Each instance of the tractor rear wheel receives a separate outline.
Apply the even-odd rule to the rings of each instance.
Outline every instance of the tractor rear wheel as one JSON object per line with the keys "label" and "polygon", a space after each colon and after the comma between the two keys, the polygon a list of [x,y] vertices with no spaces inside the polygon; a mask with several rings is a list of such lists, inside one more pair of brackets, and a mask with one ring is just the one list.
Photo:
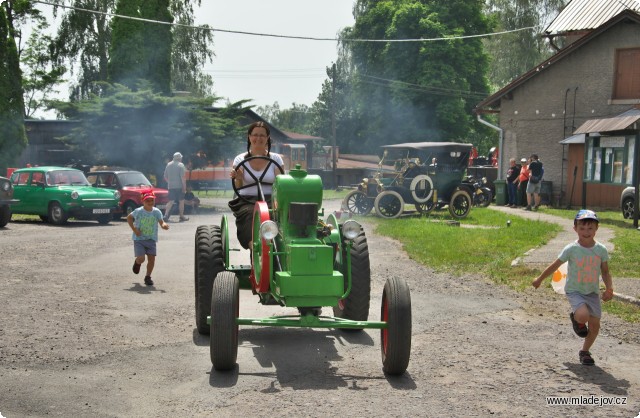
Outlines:
{"label": "tractor rear wheel", "polygon": [[238,344],[238,325],[236,321],[239,314],[239,283],[237,278],[233,272],[225,272],[217,277],[213,285],[211,304],[210,347],[210,356],[214,369],[220,371],[230,370],[234,368],[237,360]]}
{"label": "tractor rear wheel", "polygon": [[350,254],[347,253],[347,244],[348,240],[343,238],[340,250],[340,262],[336,262],[336,269],[340,271],[345,277],[345,292],[347,288],[346,277],[347,279],[347,257],[351,257],[351,276],[352,284],[350,293],[346,298],[339,301],[337,306],[333,308],[334,316],[346,319],[360,321],[366,321],[368,317],[370,301],[371,283],[370,263],[369,258],[368,246],[364,230],[361,230],[357,237],[352,242]]}
{"label": "tractor rear wheel", "polygon": [[389,278],[385,284],[382,298],[381,313],[381,321],[387,322],[387,328],[381,329],[381,352],[384,372],[391,375],[398,375],[405,372],[409,362],[410,354],[412,325],[410,292],[405,280],[398,278]]}
{"label": "tractor rear wheel", "polygon": [[195,241],[194,277],[195,281],[195,312],[197,329],[199,333],[205,335],[209,334],[210,329],[207,323],[207,318],[211,309],[211,303],[212,287],[217,274],[224,269],[223,261],[224,257],[222,249],[222,235],[219,227],[212,225],[205,225],[197,227]]}

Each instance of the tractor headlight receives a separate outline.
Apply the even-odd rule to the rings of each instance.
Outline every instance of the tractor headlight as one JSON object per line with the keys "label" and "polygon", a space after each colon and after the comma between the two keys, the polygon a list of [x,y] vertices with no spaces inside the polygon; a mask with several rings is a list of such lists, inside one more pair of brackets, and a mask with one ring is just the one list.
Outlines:
{"label": "tractor headlight", "polygon": [[262,223],[260,227],[260,234],[262,238],[269,241],[275,238],[278,234],[278,225],[273,221],[269,220]]}
{"label": "tractor headlight", "polygon": [[347,220],[342,226],[342,232],[344,236],[345,237],[350,240],[356,238],[359,234],[361,230],[361,225],[357,222],[353,220]]}
{"label": "tractor headlight", "polygon": [[78,199],[79,195],[77,191],[73,191],[71,194],[71,198],[75,200]]}

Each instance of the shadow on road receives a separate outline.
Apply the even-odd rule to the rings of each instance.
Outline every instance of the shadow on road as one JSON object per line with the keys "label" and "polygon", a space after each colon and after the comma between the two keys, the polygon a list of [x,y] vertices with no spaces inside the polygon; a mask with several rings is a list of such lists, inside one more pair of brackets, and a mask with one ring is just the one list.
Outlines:
{"label": "shadow on road", "polygon": [[573,363],[564,363],[568,370],[572,372],[577,377],[575,378],[585,383],[589,383],[600,386],[603,392],[610,393],[614,395],[623,396],[627,395],[630,384],[626,379],[619,379],[597,366],[585,366],[581,364]]}

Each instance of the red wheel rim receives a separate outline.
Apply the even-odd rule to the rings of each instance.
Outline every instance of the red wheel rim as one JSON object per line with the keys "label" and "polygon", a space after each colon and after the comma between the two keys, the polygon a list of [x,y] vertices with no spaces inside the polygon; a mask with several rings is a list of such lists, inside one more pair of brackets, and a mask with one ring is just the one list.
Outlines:
{"label": "red wheel rim", "polygon": [[[257,290],[260,293],[266,293],[269,289],[270,274],[271,268],[270,268],[269,245],[264,239],[260,238],[261,246],[260,271],[259,283],[256,283],[255,270],[255,266],[252,266],[252,271],[250,276],[253,288]],[[264,201],[256,202],[253,217],[259,216],[260,224],[270,219],[268,204]],[[253,237],[252,242],[255,242],[256,237]],[[255,228],[253,228],[253,232],[255,233]]]}

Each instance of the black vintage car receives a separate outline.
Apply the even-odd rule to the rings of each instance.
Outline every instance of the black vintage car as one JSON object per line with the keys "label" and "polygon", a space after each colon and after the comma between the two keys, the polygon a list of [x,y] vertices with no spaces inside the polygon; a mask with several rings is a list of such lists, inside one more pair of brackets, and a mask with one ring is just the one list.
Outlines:
{"label": "black vintage car", "polygon": [[[419,213],[429,213],[435,208],[447,206],[452,217],[459,219],[467,216],[472,206],[472,189],[463,180],[466,174],[472,144],[448,142],[421,142],[417,143],[406,143],[382,146],[383,156],[379,165],[380,169],[374,177],[364,179],[357,189],[346,196],[342,205],[353,214],[367,215],[374,207],[380,217],[395,218],[403,213],[405,204],[412,204]],[[392,165],[392,170],[383,170],[384,164]]]}
{"label": "black vintage car", "polygon": [[13,198],[13,188],[12,184],[9,179],[0,176],[0,227],[5,227],[11,218],[11,210],[10,205],[18,202],[19,201]]}

